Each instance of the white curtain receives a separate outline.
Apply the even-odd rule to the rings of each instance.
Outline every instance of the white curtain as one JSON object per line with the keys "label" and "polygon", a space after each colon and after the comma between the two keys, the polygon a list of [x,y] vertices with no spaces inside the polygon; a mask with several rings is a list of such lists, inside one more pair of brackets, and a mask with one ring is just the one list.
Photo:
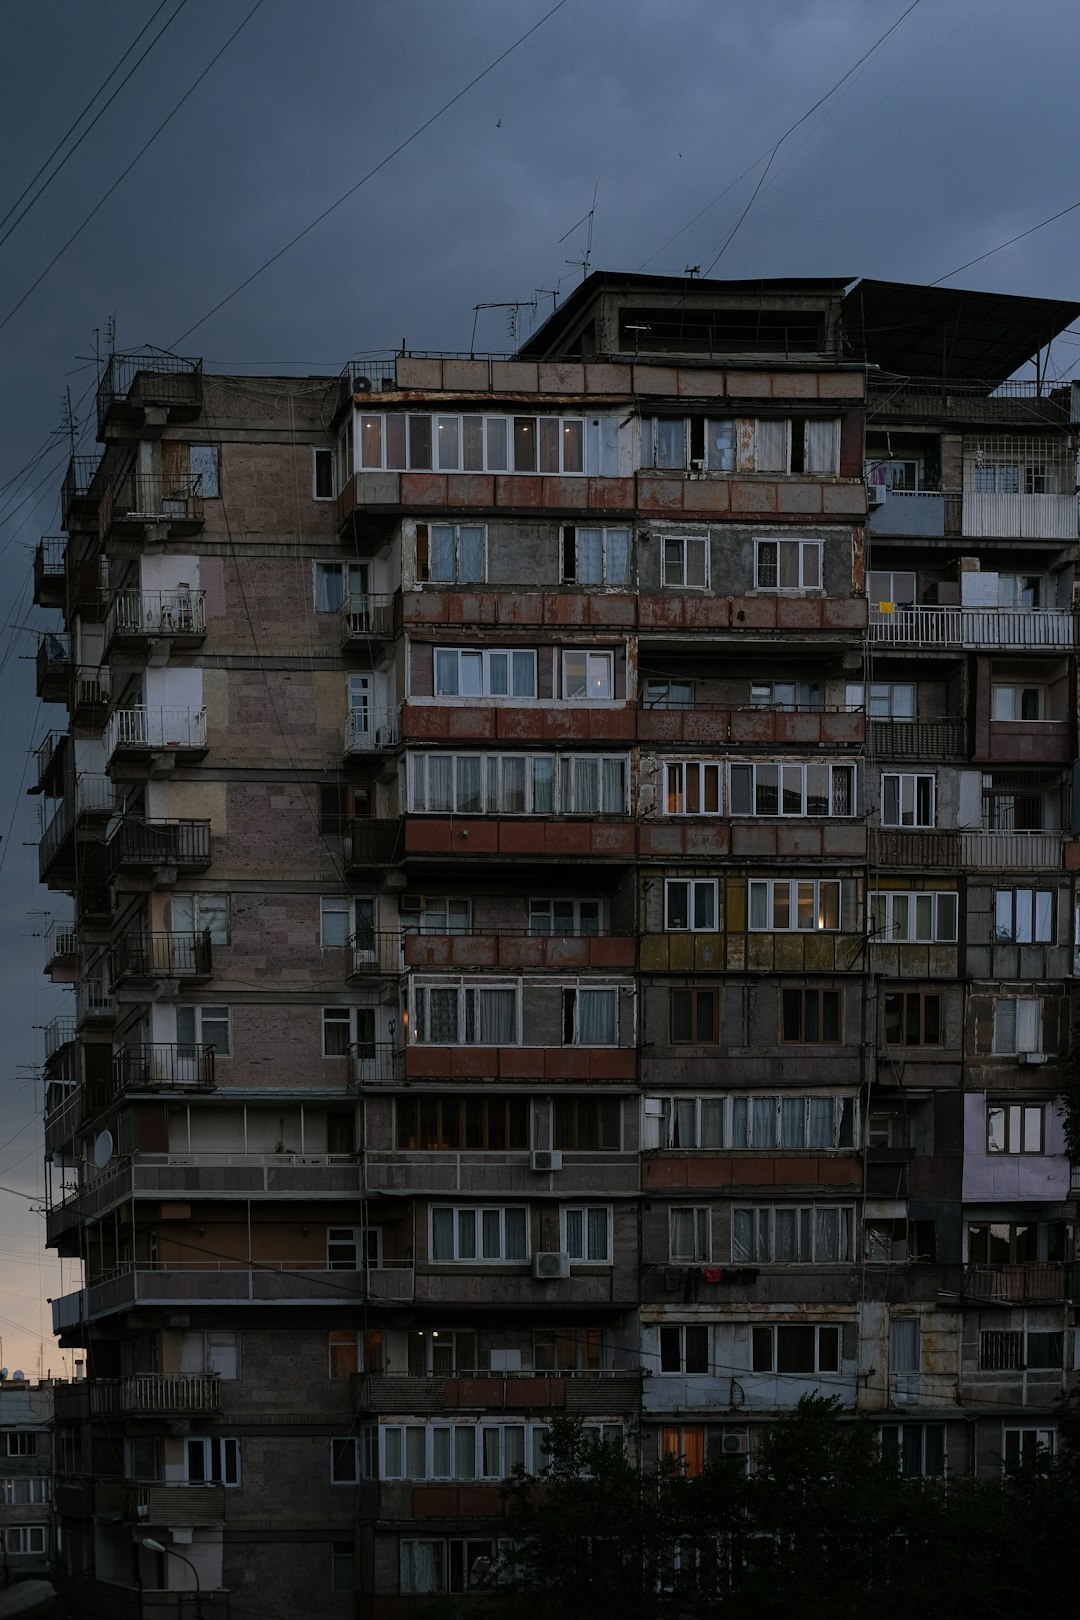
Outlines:
{"label": "white curtain", "polygon": [[460,582],[478,582],[484,580],[484,531],[482,527],[462,526],[459,532],[459,548],[460,564],[458,577]]}
{"label": "white curtain", "polygon": [[836,419],[807,420],[805,431],[805,456],[804,465],[807,473],[836,473],[838,469],[838,423]]}
{"label": "white curtain", "polygon": [[578,1044],[585,1046],[617,1045],[617,991],[612,989],[590,990],[578,990]]}

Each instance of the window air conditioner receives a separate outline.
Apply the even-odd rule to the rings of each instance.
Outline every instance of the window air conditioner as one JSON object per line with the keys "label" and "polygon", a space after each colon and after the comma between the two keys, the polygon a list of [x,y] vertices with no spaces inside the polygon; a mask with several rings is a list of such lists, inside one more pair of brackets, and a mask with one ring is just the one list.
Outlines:
{"label": "window air conditioner", "polygon": [[534,1279],[548,1281],[568,1278],[570,1274],[570,1258],[567,1252],[550,1251],[533,1254],[532,1272]]}
{"label": "window air conditioner", "polygon": [[1048,1061],[1047,1054],[1042,1052],[1032,1052],[1022,1052],[1017,1055],[1019,1063],[1039,1065],[1046,1063]]}
{"label": "window air conditioner", "polygon": [[720,1437],[720,1449],[722,1454],[726,1456],[745,1455],[749,1452],[749,1436],[746,1430],[725,1430]]}
{"label": "window air conditioner", "polygon": [[886,499],[888,492],[888,487],[884,485],[874,484],[867,484],[867,496],[868,506],[873,507],[883,504]]}
{"label": "window air conditioner", "polygon": [[533,1150],[530,1155],[530,1168],[535,1171],[557,1171],[562,1169],[563,1156],[560,1150]]}

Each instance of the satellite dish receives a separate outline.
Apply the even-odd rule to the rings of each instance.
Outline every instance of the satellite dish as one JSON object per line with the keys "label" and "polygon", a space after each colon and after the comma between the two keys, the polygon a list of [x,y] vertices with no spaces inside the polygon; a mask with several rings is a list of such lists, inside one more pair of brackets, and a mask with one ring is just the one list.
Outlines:
{"label": "satellite dish", "polygon": [[12,1382],[26,1382],[26,1374],[21,1370],[17,1369],[12,1375]]}
{"label": "satellite dish", "polygon": [[112,1156],[114,1148],[114,1141],[110,1131],[106,1129],[100,1132],[95,1141],[93,1152],[94,1163],[99,1170],[103,1170],[108,1164]]}
{"label": "satellite dish", "polygon": [[0,1368],[0,1382],[5,1382],[8,1378],[8,1369],[5,1367]]}

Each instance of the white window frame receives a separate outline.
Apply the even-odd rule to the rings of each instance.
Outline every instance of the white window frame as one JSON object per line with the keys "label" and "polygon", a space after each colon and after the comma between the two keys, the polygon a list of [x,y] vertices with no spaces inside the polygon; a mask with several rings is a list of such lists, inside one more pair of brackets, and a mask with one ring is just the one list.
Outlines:
{"label": "white window frame", "polygon": [[[584,417],[522,413],[398,412],[360,412],[360,471],[489,472],[568,477],[585,476],[587,460],[587,425]],[[427,422],[430,455],[414,457],[410,422],[419,419]],[[535,455],[518,461],[515,445],[515,425],[529,423]],[[401,438],[405,454],[391,458],[386,423],[390,419],[403,419]],[[545,445],[550,451],[552,437],[557,445],[557,467],[539,468]],[[370,424],[378,424],[379,457],[364,458],[374,436]],[[466,439],[475,438],[474,424],[479,424],[479,455],[466,455]],[[578,454],[567,454],[576,439]],[[451,453],[450,442],[456,442],[456,451]],[[444,442],[440,448],[440,426]]]}
{"label": "white window frame", "polygon": [[992,1051],[993,1055],[1016,1056],[1027,1052],[1037,1053],[1043,1051],[1043,1030],[1045,1014],[1045,1002],[1041,997],[997,997],[993,1003],[993,1026]]}
{"label": "white window frame", "polygon": [[[717,879],[689,878],[669,878],[664,881],[664,928],[666,932],[713,933],[719,932],[719,887]],[[685,924],[672,921],[672,893],[679,889],[686,889]],[[712,913],[708,922],[698,922],[699,910],[699,901],[705,901]]]}
{"label": "white window frame", "polygon": [[[819,1202],[808,1204],[733,1205],[732,1210],[731,1256],[733,1265],[779,1265],[850,1264],[854,1262],[856,1249],[855,1233],[856,1213],[854,1205]],[[817,1216],[825,1211],[835,1215],[837,1254],[819,1253],[821,1245]],[[792,1255],[782,1258],[776,1257],[778,1218],[782,1218],[785,1226],[790,1226],[794,1242]],[[741,1227],[743,1234],[741,1242],[738,1234]]]}
{"label": "white window frame", "polygon": [[[729,763],[729,812],[731,816],[771,819],[816,817],[821,815],[849,819],[857,815],[857,772],[854,762],[821,762],[809,763],[783,759]],[[811,786],[819,786],[814,773],[824,772],[828,809],[808,809]],[[775,793],[776,809],[759,808],[760,800],[765,793]],[[793,792],[798,795],[798,808],[785,807],[786,797]],[[736,800],[749,798],[750,809],[736,808]],[[776,771],[776,785],[768,783],[762,774]],[[837,803],[846,796],[849,807],[846,811],[836,809]]]}
{"label": "white window frame", "polygon": [[932,891],[877,890],[870,893],[869,932],[874,943],[956,943],[958,939],[959,894],[954,890]]}
{"label": "white window frame", "polygon": [[[583,585],[589,588],[630,589],[632,581],[632,531],[626,527],[576,525],[563,530],[563,567],[562,578],[565,583]],[[579,536],[596,536],[599,541],[601,569],[599,579],[583,579],[579,550]]]}
{"label": "white window frame", "polygon": [[[472,698],[508,702],[535,700],[538,692],[537,651],[531,648],[454,648],[436,647],[433,651],[433,693],[436,701],[458,703]],[[454,668],[454,690],[440,690],[440,666]],[[496,691],[496,687],[503,683],[510,688],[516,688],[520,671],[527,671],[531,678],[528,683],[531,689],[520,692],[514,690]],[[463,682],[462,674],[466,670],[479,676],[478,680],[468,679]],[[505,682],[495,677],[495,672],[505,670]],[[475,686],[476,690],[464,691],[464,685]]]}
{"label": "white window frame", "polygon": [[[531,937],[602,937],[606,932],[606,901],[599,897],[576,898],[556,897],[534,897],[529,900],[528,932]],[[569,928],[556,927],[555,906],[569,908]],[[596,908],[596,926],[583,926],[582,907]],[[543,908],[547,908],[549,926],[537,926],[543,919]]]}
{"label": "white window frame", "polygon": [[663,535],[660,539],[661,585],[662,589],[696,590],[706,591],[710,588],[711,574],[711,538],[707,535]]}
{"label": "white window frame", "polygon": [[[855,1151],[860,1140],[858,1098],[854,1093],[800,1093],[675,1095],[646,1100],[659,1105],[653,1112],[662,1119],[662,1146],[680,1151],[742,1152],[751,1151],[787,1151],[808,1152]],[[823,1111],[820,1105],[828,1103],[832,1116],[829,1142],[821,1144],[813,1142],[812,1116]],[[785,1143],[784,1109],[789,1117],[796,1104],[801,1105],[801,1142]],[[711,1114],[709,1136],[715,1136],[719,1125],[720,1142],[703,1142],[705,1113]],[[768,1140],[757,1140],[767,1126]],[[688,1106],[693,1109],[693,1121],[687,1119]]]}
{"label": "white window frame", "polygon": [[[531,1238],[528,1206],[479,1204],[461,1205],[430,1204],[428,1212],[428,1248],[429,1262],[434,1265],[527,1265],[531,1257]],[[449,1255],[436,1255],[436,1218],[448,1214],[450,1218],[451,1251]],[[515,1227],[522,1225],[523,1254],[509,1253],[511,1245],[508,1239],[508,1219],[512,1215]],[[498,1217],[498,1253],[482,1253],[491,1224],[484,1219],[493,1215]],[[474,1253],[462,1253],[463,1220],[472,1220]]]}
{"label": "white window frame", "polygon": [[[610,1266],[614,1263],[613,1240],[613,1212],[611,1206],[574,1204],[560,1207],[560,1249],[568,1254],[572,1265]],[[595,1257],[581,1251],[589,1247],[590,1228],[595,1224],[599,1224],[595,1217],[602,1217],[604,1232],[604,1255]],[[579,1241],[571,1242],[572,1236]],[[571,1227],[579,1229],[572,1233]]]}
{"label": "white window frame", "polygon": [[[882,771],[881,776],[880,801],[880,823],[882,827],[933,828],[936,824],[936,778],[933,772]],[[896,802],[894,819],[892,810],[887,812],[887,792],[895,795]]]}
{"label": "white window frame", "polygon": [[[488,561],[487,528],[482,524],[431,522],[419,522],[415,525],[414,554],[416,559],[415,570],[418,582],[435,585],[482,584],[486,582]],[[463,538],[466,534],[470,537],[467,544],[479,543],[481,564],[478,575],[463,567]],[[436,547],[446,543],[452,546],[452,566],[449,573],[434,572]],[[440,541],[439,535],[447,537]]]}
{"label": "white window frame", "polygon": [[403,932],[429,937],[442,936],[468,936],[472,930],[472,899],[463,897],[438,895],[419,897],[419,909],[413,912],[399,911],[399,918]]}
{"label": "white window frame", "polygon": [[[1056,891],[1051,889],[1009,888],[995,890],[994,905],[994,943],[1055,944]],[[1006,909],[1008,913],[1007,931],[1002,931],[1002,918]]]}
{"label": "white window frame", "polygon": [[[215,1436],[186,1436],[184,1440],[184,1485],[196,1487],[219,1484],[227,1488],[237,1488],[242,1484],[241,1443],[238,1438]],[[203,1459],[201,1478],[192,1478],[192,1458],[201,1446]]]}
{"label": "white window frame", "polygon": [[382,1262],[382,1228],[374,1226],[329,1225],[326,1229],[326,1270],[331,1271],[359,1271],[371,1268],[378,1269]]}
{"label": "white window frame", "polygon": [[456,995],[456,1032],[452,1044],[475,1046],[492,1044],[478,1039],[482,1023],[480,997],[488,992],[510,992],[514,998],[513,1036],[509,1041],[498,1041],[496,1045],[520,1045],[522,1030],[522,984],[520,979],[506,980],[458,980],[442,978],[433,981],[415,980],[410,985],[412,1044],[445,1046],[448,1042],[444,1039],[434,1040],[430,1038],[431,1019],[429,997],[431,991],[452,992]]}
{"label": "white window frame", "polygon": [[[711,1259],[712,1237],[711,1207],[707,1205],[676,1205],[669,1209],[669,1257],[672,1264],[689,1264],[707,1262]],[[689,1244],[686,1253],[677,1247],[677,1227],[687,1228],[692,1227]]]}
{"label": "white window frame", "polygon": [[[798,879],[748,879],[747,926],[749,932],[840,932],[843,928],[842,905],[842,886],[839,879],[802,880]],[[801,920],[804,901],[810,905],[812,913],[809,925],[804,926]],[[768,920],[756,923],[753,916],[763,904]],[[822,921],[831,914],[835,916],[835,922]],[[778,915],[787,918],[786,922],[776,920]]]}
{"label": "white window frame", "polygon": [[24,1475],[0,1479],[0,1505],[8,1507],[38,1505],[52,1502],[52,1481],[44,1476]]}
{"label": "white window frame", "polygon": [[[615,701],[615,663],[613,650],[573,648],[563,650],[560,661],[561,686],[563,701],[571,704]],[[574,678],[568,674],[568,660],[585,659],[583,685],[574,686]]]}
{"label": "white window frame", "polygon": [[[724,806],[722,762],[686,759],[663,761],[663,813],[670,816],[721,816]],[[714,807],[710,807],[709,800],[714,800]]]}
{"label": "white window frame", "polygon": [[582,1046],[586,1044],[582,1038],[581,998],[583,994],[603,997],[610,1010],[609,1026],[613,1039],[589,1043],[593,1047],[611,1048],[620,1045],[620,986],[586,981],[572,986],[567,986],[562,989],[563,1046]]}
{"label": "white window frame", "polygon": [[341,949],[362,935],[373,935],[376,931],[376,898],[372,896],[320,896],[320,946],[324,949]]}
{"label": "white window frame", "polygon": [[674,679],[663,679],[647,677],[641,681],[641,706],[646,709],[673,710],[684,711],[695,707],[695,684],[694,680]]}
{"label": "white window frame", "polygon": [[[369,565],[365,562],[353,562],[334,560],[315,560],[312,564],[312,574],[313,610],[318,615],[329,614],[340,615],[353,598],[368,596]],[[325,588],[332,581],[336,581],[336,589],[332,592]],[[332,602],[331,596],[340,596],[340,601]]]}
{"label": "white window frame", "polygon": [[750,683],[749,700],[751,706],[773,709],[782,712],[821,712],[824,705],[824,692],[820,682],[800,681],[778,681],[758,682]]}
{"label": "white window frame", "polygon": [[240,1379],[240,1333],[236,1330],[182,1330],[180,1368],[182,1373],[213,1375],[224,1381],[234,1381]]}
{"label": "white window frame", "polygon": [[[1018,682],[994,682],[991,688],[991,720],[996,722],[1041,723],[1051,718],[1047,715],[1048,695],[1045,685],[1038,683],[1023,684]],[[1032,707],[1037,711],[1033,714],[1023,713],[1024,707]],[[1025,703],[1027,697],[1034,701]]]}
{"label": "white window frame", "polygon": [[[431,750],[427,752],[412,751],[406,756],[409,803],[411,813],[438,815],[548,816],[553,815],[626,816],[629,806],[630,767],[628,754],[546,754]],[[433,762],[449,761],[450,803],[431,806]],[[458,761],[474,762],[476,794],[463,797]],[[511,764],[521,786],[521,807],[507,808],[510,789],[503,781],[503,772],[509,776]],[[595,790],[588,803],[578,803],[579,788],[588,780],[587,771],[592,773]],[[621,790],[617,808],[607,797],[610,776],[617,776]]]}
{"label": "white window frame", "polygon": [[[824,592],[823,568],[824,564],[824,541],[819,539],[799,539],[788,537],[755,538],[755,569],[754,578],[756,590],[780,593],[791,592]],[[790,572],[790,561],[785,569],[785,560],[793,557],[796,563],[795,580],[783,581],[784,571]]]}
{"label": "white window frame", "polygon": [[912,682],[871,682],[867,683],[848,683],[845,690],[845,707],[849,710],[864,710],[868,718],[912,723],[917,717],[917,684]]}
{"label": "white window frame", "polygon": [[[215,1060],[232,1057],[233,1053],[231,1009],[223,1004],[196,1004],[179,1006],[176,1010],[177,1045],[183,1047],[195,1047],[214,1046]],[[188,1039],[181,1031],[181,1014],[186,1018],[190,1013],[193,1024],[193,1039]]]}
{"label": "white window frame", "polygon": [[48,1528],[44,1525],[20,1524],[6,1526],[4,1546],[7,1554],[13,1557],[43,1555],[48,1551]]}

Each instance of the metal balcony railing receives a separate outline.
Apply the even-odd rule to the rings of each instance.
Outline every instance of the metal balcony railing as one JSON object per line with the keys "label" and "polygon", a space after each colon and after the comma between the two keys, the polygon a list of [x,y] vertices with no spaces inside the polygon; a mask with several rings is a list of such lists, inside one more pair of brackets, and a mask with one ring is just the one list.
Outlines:
{"label": "metal balcony railing", "polygon": [[36,656],[36,683],[38,696],[46,697],[46,687],[54,691],[58,684],[67,680],[71,665],[70,639],[68,635],[56,632],[49,632],[40,636]]}
{"label": "metal balcony railing", "polygon": [[188,412],[200,406],[202,399],[202,359],[154,354],[118,354],[110,357],[97,390],[96,403],[98,433],[100,438],[110,409],[113,405],[184,407]]}
{"label": "metal balcony railing", "polygon": [[49,819],[45,821],[39,843],[39,872],[43,877],[63,843],[81,821],[95,816],[106,817],[115,809],[115,788],[110,778],[102,775],[81,775],[76,778],[73,790],[57,803],[57,807]]}
{"label": "metal balcony railing", "polygon": [[75,994],[76,1008],[76,1023],[79,1027],[90,1021],[111,1020],[115,1014],[115,1004],[111,990],[104,980],[96,979],[88,979],[77,985]]}
{"label": "metal balcony railing", "polygon": [[922,605],[897,605],[890,611],[882,611],[878,604],[870,603],[869,636],[875,642],[916,647],[999,648],[1022,650],[1053,648],[1067,650],[1076,644],[1076,617],[1071,611]]}
{"label": "metal balcony railing", "polygon": [[194,637],[206,634],[205,591],[180,587],[175,590],[146,592],[135,590],[119,591],[110,602],[106,618],[106,642],[117,638]]}
{"label": "metal balcony railing", "polygon": [[141,707],[114,711],[105,727],[104,742],[106,755],[110,760],[118,751],[162,749],[171,750],[204,750],[206,746],[206,711],[175,707]]}
{"label": "metal balcony railing", "polygon": [[111,949],[112,981],[114,985],[126,979],[179,978],[195,979],[210,977],[212,970],[212,951],[209,931],[134,932],[119,939]]}
{"label": "metal balcony railing", "polygon": [[115,481],[103,493],[99,507],[99,530],[103,540],[111,529],[117,522],[200,524],[204,514],[200,474],[169,475],[132,472]]}
{"label": "metal balcony railing", "polygon": [[92,455],[76,455],[70,459],[65,476],[62,494],[62,517],[65,528],[70,528],[69,519],[73,506],[79,501],[86,500],[101,463],[101,457],[100,453]]}
{"label": "metal balcony railing", "polygon": [[111,669],[107,666],[80,666],[73,668],[71,701],[74,709],[103,706],[108,702],[111,692]]}
{"label": "metal balcony railing", "polygon": [[388,713],[380,713],[369,710],[349,709],[346,716],[345,752],[377,752],[397,747],[401,739],[401,708]]}
{"label": "metal balcony railing", "polygon": [[119,1381],[117,1392],[119,1410],[123,1412],[202,1413],[220,1409],[220,1378],[214,1372],[176,1375],[150,1374],[130,1376]]}
{"label": "metal balcony railing", "polygon": [[1070,388],[1034,380],[983,381],[961,378],[875,375],[867,380],[868,420],[887,417],[924,418],[999,423],[1068,425],[1070,412]]}
{"label": "metal balcony railing", "polygon": [[210,820],[160,819],[151,820],[134,816],[127,816],[122,819],[108,843],[111,870],[115,872],[125,867],[153,867],[170,865],[202,870],[210,864]]}
{"label": "metal balcony railing", "polygon": [[211,1089],[215,1086],[213,1046],[182,1045],[177,1043],[124,1043],[117,1048],[113,1057],[113,1088],[116,1095],[132,1090]]}
{"label": "metal balcony railing", "polygon": [[402,948],[402,937],[400,932],[367,930],[360,930],[351,936],[347,944],[347,976],[352,977],[395,974],[403,971]]}
{"label": "metal balcony railing", "polygon": [[78,935],[72,924],[67,922],[58,922],[54,920],[48,924],[43,934],[44,955],[46,966],[62,959],[77,959],[79,955]]}
{"label": "metal balcony railing", "polygon": [[348,593],[341,609],[341,633],[343,642],[386,639],[393,635],[394,599],[393,594]]}
{"label": "metal balcony railing", "polygon": [[51,536],[42,538],[35,549],[33,570],[34,582],[34,597],[38,605],[55,605],[61,600],[66,576],[67,536]]}
{"label": "metal balcony railing", "polygon": [[400,818],[351,818],[346,824],[344,843],[344,863],[347,870],[368,870],[391,864],[404,858],[404,821]]}
{"label": "metal balcony railing", "polygon": [[65,1046],[75,1040],[75,1020],[68,1016],[54,1018],[44,1026],[43,1035],[44,1048],[46,1060],[52,1058]]}
{"label": "metal balcony railing", "polygon": [[1062,858],[1062,836],[1060,832],[1003,832],[983,829],[933,830],[882,829],[871,830],[871,859],[876,866],[918,869],[923,867],[1001,871],[1040,868],[1060,869]]}
{"label": "metal balcony railing", "polygon": [[871,719],[868,723],[869,754],[887,759],[947,760],[965,758],[967,753],[967,723],[962,717],[920,720]]}
{"label": "metal balcony railing", "polygon": [[350,1060],[353,1084],[389,1083],[401,1078],[403,1071],[403,1053],[401,1048],[390,1042],[372,1042],[360,1041],[350,1045]]}
{"label": "metal balcony railing", "polygon": [[973,1264],[964,1267],[963,1298],[982,1304],[1023,1304],[1039,1302],[1076,1301],[1080,1296],[1080,1262],[1029,1262],[1003,1265]]}
{"label": "metal balcony railing", "polygon": [[69,735],[66,731],[52,730],[46,735],[34,750],[36,784],[40,789],[51,769],[61,748],[65,746]]}

